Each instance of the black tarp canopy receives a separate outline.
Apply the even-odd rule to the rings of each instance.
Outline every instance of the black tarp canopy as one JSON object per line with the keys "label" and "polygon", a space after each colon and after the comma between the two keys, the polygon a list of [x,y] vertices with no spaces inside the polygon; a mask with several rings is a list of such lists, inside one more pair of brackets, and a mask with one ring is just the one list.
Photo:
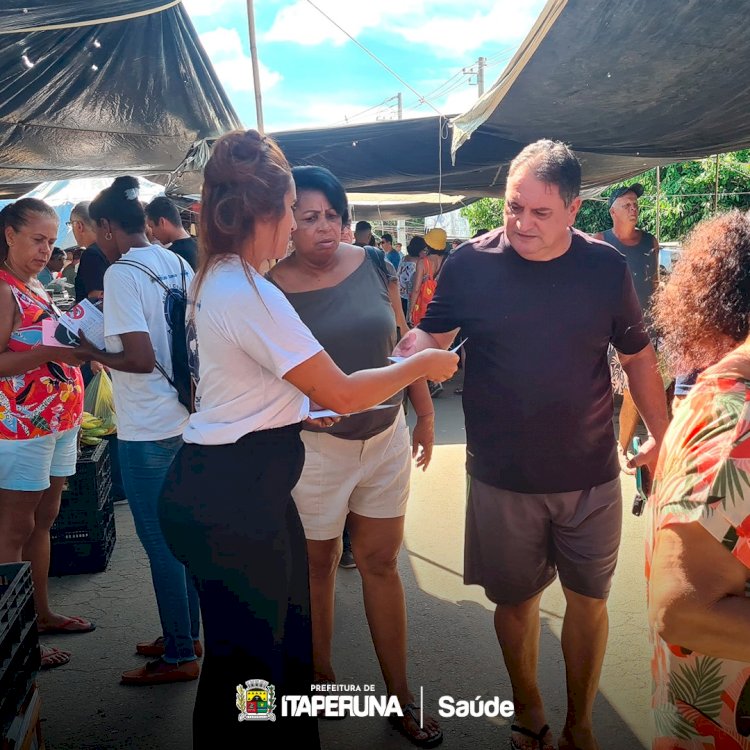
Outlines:
{"label": "black tarp canopy", "polygon": [[617,159],[638,157],[674,162],[750,147],[750,45],[747,41],[748,3],[723,0],[638,0],[549,0],[533,28],[497,82],[472,109],[455,120],[454,141],[458,162],[470,136],[503,143],[508,139],[530,142],[547,136],[566,141],[578,152],[604,155],[613,162],[611,182],[618,178]]}
{"label": "black tarp canopy", "polygon": [[[332,128],[281,132],[272,134],[292,164],[315,164],[328,167],[341,179],[346,189],[363,193],[420,193],[435,191],[474,198],[501,194],[510,161],[532,139],[526,140],[524,132],[520,131],[512,138],[504,138],[480,128],[458,151],[455,160],[451,160],[452,126],[450,118],[434,117]],[[588,150],[579,150],[578,155],[582,162],[585,187],[604,186],[616,180],[640,173],[662,162],[637,155],[600,153]],[[551,124],[551,137],[557,137]]]}
{"label": "black tarp canopy", "polygon": [[605,184],[626,177],[620,171],[617,159],[639,157],[667,164],[750,147],[750,46],[747,42],[747,3],[722,0],[624,0],[614,3],[597,0],[550,0],[501,77],[474,108],[454,121],[454,148],[460,161],[462,151],[476,136],[502,145],[507,138],[532,141],[549,136],[570,143],[579,154],[597,154],[608,161]]}
{"label": "black tarp canopy", "polygon": [[[750,45],[746,44],[746,4],[721,0],[618,0],[550,0],[504,73],[473,109],[452,121],[439,117],[273,133],[292,163],[328,166],[351,192],[375,194],[449,194],[443,209],[502,191],[509,162],[524,145],[542,136],[569,141],[582,161],[584,189],[594,190],[659,165],[750,146],[750,128],[745,124],[750,107]],[[197,194],[212,138],[239,124],[180,4],[137,0],[96,2],[36,0],[0,13],[0,185],[19,192],[42,180],[131,172],[145,174],[163,182],[171,171],[167,191],[177,195]],[[109,12],[124,20],[103,23]],[[42,25],[66,28],[29,31]]]}
{"label": "black tarp canopy", "polygon": [[213,70],[187,14],[180,1],[135,0],[5,0],[0,7],[0,198],[20,195],[42,181],[124,174],[142,174],[163,180],[180,164],[192,143],[241,125]]}
{"label": "black tarp canopy", "polygon": [[[501,194],[509,162],[524,146],[525,142],[499,138],[479,131],[459,150],[455,163],[451,161],[451,130],[448,118],[435,117],[380,122],[340,127],[277,132],[270,134],[279,144],[292,165],[314,165],[327,167],[341,180],[347,191],[373,195],[442,193],[445,197],[441,208],[447,211],[484,196]],[[657,165],[660,161],[634,157],[579,153],[588,184],[604,185],[612,183],[611,174],[631,176]],[[210,155],[212,139],[195,144],[167,184],[167,193],[178,195],[197,195],[200,191],[203,167]],[[426,205],[417,201],[382,210],[383,218],[407,215],[431,215],[439,212],[438,204]],[[376,197],[367,216],[378,217]]]}
{"label": "black tarp canopy", "polygon": [[[451,194],[449,183],[459,185],[467,181],[463,177],[446,180],[441,193],[439,176],[428,171],[440,144],[446,168],[450,168],[450,140],[444,137],[439,144],[440,123],[438,117],[394,122],[382,122],[338,128],[312,129],[269,133],[279,144],[292,166],[311,165],[327,167],[338,177],[354,201],[353,206],[357,219],[388,219],[406,216],[428,216],[463,206],[473,201],[462,194]],[[193,145],[182,163],[166,183],[166,193],[174,197],[199,195],[204,167],[210,156],[215,139],[206,139]],[[416,148],[394,160],[393,144],[403,138],[409,139]]]}

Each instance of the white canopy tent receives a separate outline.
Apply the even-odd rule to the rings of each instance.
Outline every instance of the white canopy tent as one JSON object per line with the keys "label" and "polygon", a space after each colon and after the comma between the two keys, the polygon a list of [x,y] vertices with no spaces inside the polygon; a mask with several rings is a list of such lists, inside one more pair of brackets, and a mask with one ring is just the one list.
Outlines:
{"label": "white canopy tent", "polygon": [[[43,200],[54,209],[60,220],[57,245],[64,249],[76,246],[76,242],[70,227],[65,223],[69,221],[72,209],[78,202],[91,200],[102,190],[112,184],[113,178],[89,178],[60,181],[46,182],[40,184],[24,196]],[[139,177],[140,187],[140,197],[142,201],[148,202],[158,195],[164,194],[164,187]],[[5,205],[12,201],[1,201],[0,208]]]}

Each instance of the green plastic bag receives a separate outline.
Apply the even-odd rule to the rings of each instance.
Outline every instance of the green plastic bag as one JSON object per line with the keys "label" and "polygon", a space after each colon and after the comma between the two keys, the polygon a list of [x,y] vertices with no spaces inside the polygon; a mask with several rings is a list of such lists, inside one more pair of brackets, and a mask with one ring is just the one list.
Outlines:
{"label": "green plastic bag", "polygon": [[[84,411],[101,421],[101,425],[93,430],[95,437],[116,433],[117,427],[114,403],[112,382],[105,369],[101,369],[91,380],[85,390],[84,401]],[[84,423],[83,434],[87,432],[85,425],[86,421],[84,417]]]}

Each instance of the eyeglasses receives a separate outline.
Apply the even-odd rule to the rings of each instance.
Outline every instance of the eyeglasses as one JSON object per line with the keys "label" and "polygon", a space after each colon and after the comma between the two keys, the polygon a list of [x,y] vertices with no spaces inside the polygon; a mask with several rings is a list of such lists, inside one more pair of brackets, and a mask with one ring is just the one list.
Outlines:
{"label": "eyeglasses", "polygon": [[67,221],[65,223],[67,227],[71,227],[73,223],[73,221],[71,220]]}

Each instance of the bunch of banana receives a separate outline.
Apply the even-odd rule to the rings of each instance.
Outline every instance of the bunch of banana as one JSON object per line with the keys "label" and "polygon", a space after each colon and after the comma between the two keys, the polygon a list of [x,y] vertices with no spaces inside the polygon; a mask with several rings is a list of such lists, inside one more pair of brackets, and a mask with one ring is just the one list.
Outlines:
{"label": "bunch of banana", "polygon": [[93,446],[102,442],[102,436],[111,434],[116,431],[113,425],[104,423],[100,418],[95,417],[88,412],[83,412],[81,427],[81,441],[82,445]]}

